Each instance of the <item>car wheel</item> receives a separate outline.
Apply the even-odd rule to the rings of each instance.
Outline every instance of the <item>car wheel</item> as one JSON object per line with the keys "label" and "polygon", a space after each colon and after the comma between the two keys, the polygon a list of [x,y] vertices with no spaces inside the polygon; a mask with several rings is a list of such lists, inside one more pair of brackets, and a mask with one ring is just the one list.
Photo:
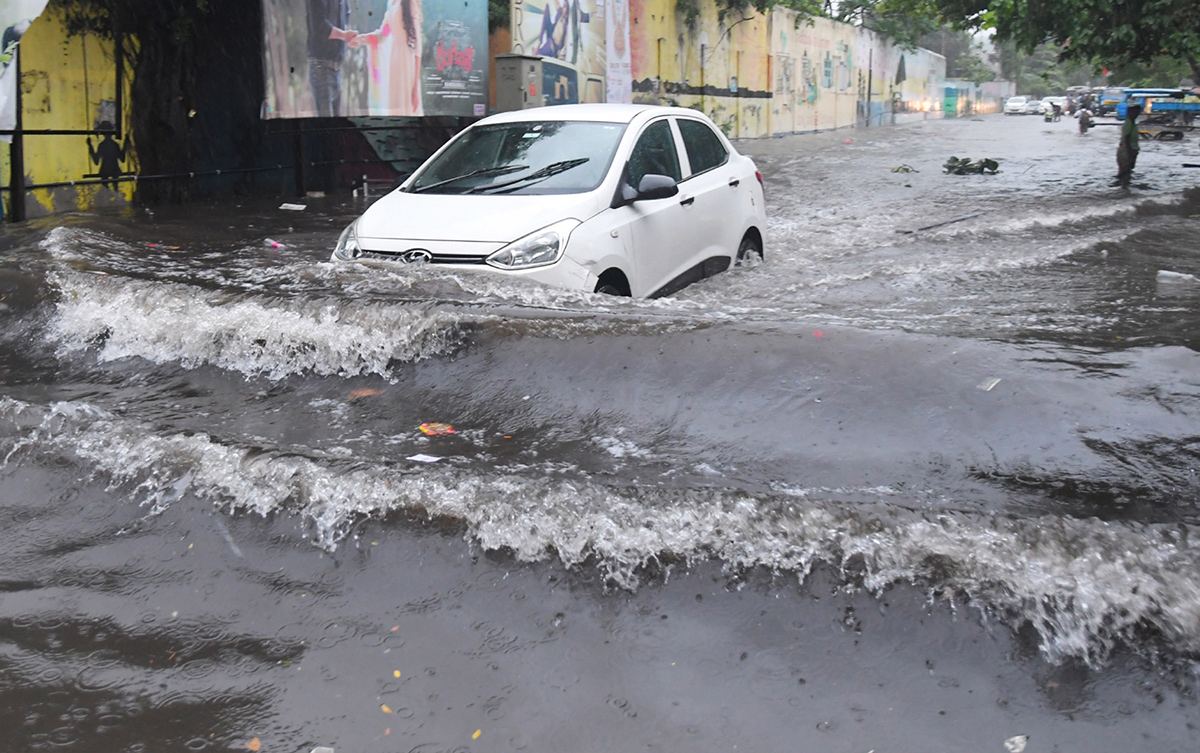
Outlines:
{"label": "car wheel", "polygon": [[601,275],[595,287],[593,292],[597,294],[625,297],[631,296],[631,292],[628,281],[622,273],[617,270],[611,269]]}
{"label": "car wheel", "polygon": [[751,267],[763,261],[763,251],[760,243],[753,235],[748,233],[742,240],[738,250],[735,262],[735,266],[742,266]]}

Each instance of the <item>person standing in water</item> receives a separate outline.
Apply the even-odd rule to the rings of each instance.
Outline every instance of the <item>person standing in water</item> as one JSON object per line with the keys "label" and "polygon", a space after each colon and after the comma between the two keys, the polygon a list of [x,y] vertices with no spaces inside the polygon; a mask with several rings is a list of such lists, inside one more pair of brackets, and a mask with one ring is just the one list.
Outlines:
{"label": "person standing in water", "polygon": [[1141,112],[1141,105],[1132,104],[1127,107],[1127,114],[1121,129],[1121,136],[1117,152],[1118,176],[1115,185],[1129,186],[1140,148],[1139,139],[1139,131],[1136,121]]}

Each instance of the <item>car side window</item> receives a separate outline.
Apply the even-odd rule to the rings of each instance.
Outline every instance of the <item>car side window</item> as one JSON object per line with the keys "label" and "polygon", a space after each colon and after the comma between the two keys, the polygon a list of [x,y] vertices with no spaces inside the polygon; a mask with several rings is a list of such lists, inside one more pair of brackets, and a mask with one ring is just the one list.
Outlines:
{"label": "car side window", "polygon": [[646,174],[666,175],[677,181],[681,180],[681,171],[672,131],[667,120],[660,120],[649,125],[640,136],[632,151],[628,164],[628,174],[630,185],[636,188]]}
{"label": "car side window", "polygon": [[729,155],[720,139],[709,126],[698,121],[679,117],[677,123],[681,133],[693,176],[724,164],[728,159]]}

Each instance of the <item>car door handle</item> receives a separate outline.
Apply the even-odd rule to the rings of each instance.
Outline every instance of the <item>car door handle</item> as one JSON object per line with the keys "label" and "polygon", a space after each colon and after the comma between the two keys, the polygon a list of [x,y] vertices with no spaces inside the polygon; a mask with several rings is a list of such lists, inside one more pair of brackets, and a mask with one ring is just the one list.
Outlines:
{"label": "car door handle", "polygon": [[731,188],[735,188],[740,185],[740,180],[735,178],[729,181],[729,185]]}
{"label": "car door handle", "polygon": [[683,206],[689,206],[693,204],[695,200],[695,196],[681,200],[680,203]]}

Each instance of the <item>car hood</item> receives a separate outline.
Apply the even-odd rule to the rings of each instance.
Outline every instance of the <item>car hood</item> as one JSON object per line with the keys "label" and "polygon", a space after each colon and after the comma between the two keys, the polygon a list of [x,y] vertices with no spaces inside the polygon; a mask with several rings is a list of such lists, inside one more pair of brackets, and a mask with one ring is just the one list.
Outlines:
{"label": "car hood", "polygon": [[596,193],[559,195],[463,195],[415,194],[395,191],[376,201],[359,219],[356,231],[359,239],[390,238],[417,241],[441,241],[507,243],[565,218],[586,219],[598,211]]}

